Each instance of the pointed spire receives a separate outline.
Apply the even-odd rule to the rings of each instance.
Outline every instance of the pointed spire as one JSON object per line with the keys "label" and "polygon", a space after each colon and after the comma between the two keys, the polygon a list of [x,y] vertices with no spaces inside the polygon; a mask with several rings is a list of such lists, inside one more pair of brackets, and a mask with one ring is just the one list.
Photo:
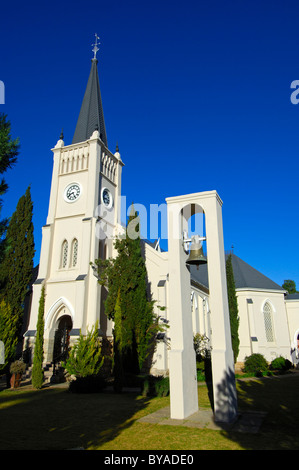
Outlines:
{"label": "pointed spire", "polygon": [[90,61],[92,62],[91,69],[81,108],[72,143],[76,143],[84,141],[90,138],[96,128],[99,132],[101,139],[107,148],[107,140],[101,96],[97,64],[98,62],[96,58],[94,58]]}

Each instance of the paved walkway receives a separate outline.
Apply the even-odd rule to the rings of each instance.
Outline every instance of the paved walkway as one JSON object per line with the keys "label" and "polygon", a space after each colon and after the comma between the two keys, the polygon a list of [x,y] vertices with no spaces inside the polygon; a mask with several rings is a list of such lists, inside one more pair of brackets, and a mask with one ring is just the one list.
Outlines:
{"label": "paved walkway", "polygon": [[[170,417],[170,407],[168,406],[138,420],[142,422],[163,425],[172,425],[179,426],[201,428],[201,429],[224,430],[234,432],[258,433],[265,417],[267,413],[262,411],[245,411],[239,410],[237,418],[234,422],[229,424],[223,423],[219,423],[214,421],[213,411],[210,409],[201,408],[195,413],[185,419],[180,420],[172,419]],[[236,380],[243,381],[266,380],[282,380],[299,374],[299,370],[292,370],[288,374],[273,376],[256,378],[256,377],[240,378]],[[204,383],[198,385],[204,385]]]}
{"label": "paved walkway", "polygon": [[239,412],[237,419],[232,423],[228,424],[224,423],[216,423],[214,420],[212,409],[206,409],[202,408],[187,418],[180,420],[170,418],[170,407],[168,406],[157,411],[140,419],[139,422],[163,425],[171,425],[216,430],[222,430],[236,432],[256,433],[258,432],[266,414],[265,412],[255,411],[249,411]]}

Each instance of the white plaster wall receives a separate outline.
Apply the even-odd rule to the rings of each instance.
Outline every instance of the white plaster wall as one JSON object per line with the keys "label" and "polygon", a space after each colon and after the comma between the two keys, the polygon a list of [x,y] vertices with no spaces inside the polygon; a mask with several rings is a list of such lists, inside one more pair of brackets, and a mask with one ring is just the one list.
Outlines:
{"label": "white plaster wall", "polygon": [[[287,317],[284,301],[284,292],[249,290],[237,290],[237,295],[239,310],[240,323],[239,327],[240,349],[238,358],[238,362],[244,362],[245,358],[253,353],[259,353],[264,355],[267,361],[271,362],[275,357],[282,356],[291,360],[290,349],[290,342]],[[263,306],[267,300],[272,307],[272,315],[274,335],[274,342],[268,342],[266,336],[263,311]],[[257,342],[252,339],[257,337]]]}
{"label": "white plaster wall", "polygon": [[[149,285],[152,300],[155,300],[154,309],[155,313],[165,319],[168,320],[168,254],[167,252],[160,252],[156,250],[148,244],[144,244],[146,265],[148,275]],[[168,351],[167,338],[163,338],[157,342],[152,364],[151,373],[158,375],[167,373],[169,368],[168,363]],[[160,310],[160,307],[166,307],[166,310]],[[168,334],[168,329],[166,329],[166,337]],[[163,285],[158,286],[159,282]]]}
{"label": "white plaster wall", "polygon": [[297,337],[299,333],[299,299],[295,299],[297,300],[287,300],[285,301],[285,305],[287,316],[291,348],[297,348]]}

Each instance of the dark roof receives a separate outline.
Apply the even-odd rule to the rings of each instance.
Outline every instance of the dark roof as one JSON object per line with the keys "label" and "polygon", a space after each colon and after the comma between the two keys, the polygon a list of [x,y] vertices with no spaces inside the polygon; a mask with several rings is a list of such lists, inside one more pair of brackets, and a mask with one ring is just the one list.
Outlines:
{"label": "dark roof", "polygon": [[208,278],[208,271],[207,264],[201,264],[198,269],[194,265],[190,265],[191,282],[192,280],[201,286],[202,286],[206,289],[208,289],[209,285]]}
{"label": "dark roof", "polygon": [[97,59],[92,59],[91,69],[81,108],[78,119],[72,143],[76,143],[84,141],[90,138],[96,128],[99,131],[100,137],[106,147],[108,146],[102,104],[99,81],[97,63]]}
{"label": "dark roof", "polygon": [[[236,289],[244,288],[248,288],[270,290],[275,290],[284,291],[283,288],[261,273],[234,254],[232,254],[232,264],[233,270]],[[207,264],[203,265],[200,265],[198,271],[195,266],[192,266],[190,270],[192,280],[208,288],[208,265]]]}
{"label": "dark roof", "polygon": [[299,293],[296,293],[292,294],[287,294],[286,296],[286,300],[299,300]]}

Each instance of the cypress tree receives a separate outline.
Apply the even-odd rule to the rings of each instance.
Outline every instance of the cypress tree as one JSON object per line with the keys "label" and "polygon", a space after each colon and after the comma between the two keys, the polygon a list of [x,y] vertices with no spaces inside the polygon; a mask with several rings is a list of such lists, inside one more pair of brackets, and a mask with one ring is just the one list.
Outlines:
{"label": "cypress tree", "polygon": [[39,302],[39,307],[37,324],[35,345],[34,350],[33,366],[32,373],[32,383],[33,387],[39,389],[42,387],[44,378],[43,367],[43,359],[44,353],[43,349],[44,339],[44,316],[45,294],[45,288],[46,287],[42,286],[41,294]]}
{"label": "cypress tree", "polygon": [[[115,245],[118,254],[116,258],[103,261],[99,259],[95,262],[98,268],[100,283],[107,286],[108,293],[105,305],[105,314],[115,322],[117,313],[121,311],[121,340],[122,344],[121,351],[124,369],[125,372],[138,373],[141,369],[148,354],[149,346],[154,334],[158,329],[157,318],[153,311],[153,302],[148,298],[147,287],[147,273],[144,259],[142,255],[140,236],[140,221],[134,209],[132,209],[128,222],[125,236],[116,240]],[[116,324],[116,338],[120,329]],[[119,303],[116,302],[119,295]]]}
{"label": "cypress tree", "polygon": [[18,316],[12,315],[11,306],[4,301],[3,299],[0,303],[0,340],[4,342],[5,362],[3,365],[0,365],[0,371],[9,375],[9,367],[10,363],[14,360],[16,352],[16,348],[18,339]]}
{"label": "cypress tree", "polygon": [[[0,113],[0,174],[2,175],[16,163],[19,152],[19,139],[12,139],[11,134],[11,122],[7,119],[7,115]],[[1,220],[0,221],[0,263],[2,262],[5,254],[6,246],[6,232],[8,223],[8,219],[6,218]],[[8,186],[3,176],[0,182],[0,196],[2,196],[7,192]],[[0,213],[2,208],[2,202],[0,199]]]}
{"label": "cypress tree", "polygon": [[235,283],[232,264],[232,256],[231,254],[227,257],[226,266],[227,286],[228,296],[228,300],[230,320],[231,331],[232,347],[234,356],[234,360],[236,363],[239,352],[239,345],[240,343],[238,330],[239,326],[238,305],[237,301]]}
{"label": "cypress tree", "polygon": [[7,231],[7,242],[8,244],[7,253],[1,267],[1,272],[3,285],[1,295],[11,307],[12,315],[18,318],[18,334],[21,330],[23,317],[25,297],[28,291],[29,285],[32,278],[34,250],[34,242],[32,216],[33,216],[33,204],[31,198],[30,186],[19,200],[15,211],[10,220]]}
{"label": "cypress tree", "polygon": [[120,301],[120,293],[118,293],[115,308],[114,323],[114,327],[113,336],[114,340],[113,344],[114,348],[113,374],[114,378],[114,392],[120,393],[122,390],[124,382],[123,356],[123,350],[124,346],[123,341],[123,328],[122,315]]}
{"label": "cypress tree", "polygon": [[[11,134],[11,122],[7,119],[7,115],[0,113],[0,174],[4,173],[16,163],[19,152],[19,139],[12,139]],[[0,193],[1,195],[5,193],[8,187],[4,179],[2,179],[0,183]]]}

